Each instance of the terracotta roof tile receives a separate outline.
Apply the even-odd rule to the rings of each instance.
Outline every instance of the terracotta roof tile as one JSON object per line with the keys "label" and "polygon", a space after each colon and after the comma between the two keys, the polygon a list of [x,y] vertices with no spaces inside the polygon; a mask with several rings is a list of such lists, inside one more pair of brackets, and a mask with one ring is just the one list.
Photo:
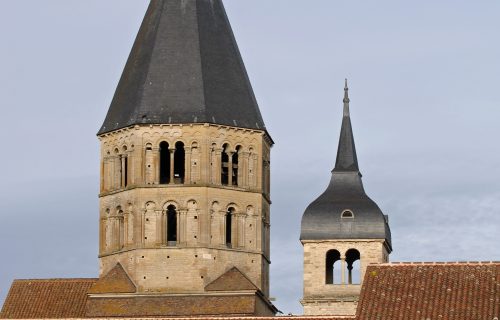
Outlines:
{"label": "terracotta roof tile", "polygon": [[228,271],[212,282],[205,287],[205,291],[228,291],[251,290],[258,290],[257,286],[254,285],[240,270],[234,267]]}
{"label": "terracotta roof tile", "polygon": [[98,279],[48,279],[46,280],[15,280],[11,287],[0,314],[0,318],[7,319],[23,319],[46,318],[78,318],[84,317],[87,298],[87,292]]}
{"label": "terracotta roof tile", "polygon": [[98,280],[91,288],[88,293],[94,294],[105,293],[135,293],[137,289],[135,285],[130,278],[120,263],[119,263],[105,275]]}
{"label": "terracotta roof tile", "polygon": [[404,263],[373,265],[368,266],[363,285],[357,315],[360,320],[395,319],[408,320],[436,319],[445,320],[478,320],[493,319],[500,316],[500,262],[462,262],[460,263]]}

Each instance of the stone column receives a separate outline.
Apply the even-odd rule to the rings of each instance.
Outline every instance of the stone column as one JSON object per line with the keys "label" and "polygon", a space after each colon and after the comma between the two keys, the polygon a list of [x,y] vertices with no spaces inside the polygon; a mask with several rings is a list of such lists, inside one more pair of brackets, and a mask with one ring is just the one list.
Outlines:
{"label": "stone column", "polygon": [[242,187],[247,187],[248,185],[248,171],[249,153],[247,152],[242,152],[239,166],[238,170],[239,174],[239,185]]}
{"label": "stone column", "polygon": [[226,245],[225,233],[226,229],[226,216],[227,212],[223,210],[220,210],[219,213],[219,217],[218,217],[220,229],[219,227],[219,245],[224,246]]}
{"label": "stone column", "polygon": [[238,247],[244,248],[245,247],[246,235],[246,227],[245,229],[246,221],[246,214],[238,214],[238,230],[237,228],[238,244],[237,242]]}
{"label": "stone column", "polygon": [[213,163],[214,171],[213,169],[214,175],[214,180],[216,185],[221,185],[221,159],[222,149],[216,149],[215,152],[215,158],[213,162]]}
{"label": "stone column", "polygon": [[346,265],[345,256],[342,256],[341,259],[341,284],[346,284],[345,277],[345,269]]}
{"label": "stone column", "polygon": [[185,157],[185,162],[184,183],[187,184],[191,184],[192,182],[191,175],[192,163],[191,158],[192,151],[191,153],[191,148],[190,146],[186,146],[184,147]]}
{"label": "stone column", "polygon": [[116,251],[120,250],[120,222],[118,217],[113,217],[112,222],[113,220],[113,250]]}
{"label": "stone column", "polygon": [[229,152],[228,155],[228,186],[233,186],[233,158],[234,152]]}
{"label": "stone column", "polygon": [[352,264],[347,264],[348,280],[347,284],[352,284],[352,271],[353,267]]}
{"label": "stone column", "polygon": [[103,254],[106,248],[106,221],[105,217],[100,219],[99,230],[100,237],[99,242],[99,253],[102,254]]}
{"label": "stone column", "polygon": [[129,215],[128,213],[124,213],[123,216],[124,230],[123,241],[123,245],[124,247],[128,247],[129,243]]}
{"label": "stone column", "polygon": [[174,169],[175,153],[175,149],[169,149],[170,155],[170,184],[174,184],[175,183],[174,178],[175,180],[174,173]]}
{"label": "stone column", "polygon": [[126,160],[127,156],[126,155],[122,155],[121,157],[120,155],[120,159],[121,171],[120,169],[121,175],[121,181],[120,186],[121,188],[125,188],[126,184]]}
{"label": "stone column", "polygon": [[160,162],[160,149],[158,148],[153,148],[153,164],[154,168],[153,169],[155,174],[154,175],[154,184],[159,185],[160,183],[160,171],[161,167]]}
{"label": "stone column", "polygon": [[177,229],[177,243],[181,245],[186,245],[187,241],[186,227],[187,223],[187,210],[178,210]]}
{"label": "stone column", "polygon": [[158,246],[159,246],[163,244],[163,240],[164,234],[163,236],[162,220],[163,210],[155,210],[156,233],[155,245]]}

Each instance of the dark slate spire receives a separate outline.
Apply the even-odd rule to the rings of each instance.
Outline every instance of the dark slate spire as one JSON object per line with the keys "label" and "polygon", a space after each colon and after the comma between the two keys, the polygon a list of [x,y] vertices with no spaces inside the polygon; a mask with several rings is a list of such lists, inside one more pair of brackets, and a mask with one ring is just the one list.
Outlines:
{"label": "dark slate spire", "polygon": [[[350,118],[348,89],[346,80],[344,99],[343,117],[336,163],[330,182],[326,190],[314,201],[308,206],[303,215],[301,226],[301,240],[305,241],[310,240],[366,239],[384,239],[388,249],[391,252],[391,234],[387,218],[382,212],[378,206],[365,192],[362,181],[362,177],[359,171]],[[342,213],[347,210],[353,213],[353,218],[342,218]]]}
{"label": "dark slate spire", "polygon": [[211,123],[255,129],[266,129],[225,11],[222,0],[152,0],[150,4],[126,65],[107,115],[99,134],[137,124],[158,124]]}
{"label": "dark slate spire", "polygon": [[348,91],[347,78],[345,81],[344,96],[343,103],[344,101],[343,117],[336,162],[335,166],[334,171],[359,171],[358,163],[357,158],[352,128],[350,117],[350,113],[349,106],[350,100],[348,95]]}

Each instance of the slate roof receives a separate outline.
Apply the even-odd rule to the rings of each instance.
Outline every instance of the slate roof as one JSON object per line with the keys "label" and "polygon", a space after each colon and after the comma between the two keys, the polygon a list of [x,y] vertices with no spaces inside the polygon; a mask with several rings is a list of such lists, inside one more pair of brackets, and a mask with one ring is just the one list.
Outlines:
{"label": "slate roof", "polygon": [[265,130],[265,126],[227,16],[221,0],[152,0],[134,44],[105,120],[98,134],[102,134],[136,124],[165,124],[212,123],[247,128]]}
{"label": "slate roof", "polygon": [[[359,169],[350,116],[348,89],[346,80],[342,124],[335,167],[332,172],[331,181],[324,193],[309,205],[302,216],[300,239],[304,241],[309,240],[363,239],[384,239],[388,251],[391,252],[391,234],[387,218],[374,201],[367,196],[364,189]],[[354,218],[341,218],[342,213],[346,210],[353,212]]]}
{"label": "slate roof", "polygon": [[48,279],[44,280],[15,280],[12,285],[3,306],[2,310],[0,314],[0,318],[21,319],[50,318],[81,318],[85,317],[85,308],[87,300],[87,291],[96,283],[97,279]]}
{"label": "slate roof", "polygon": [[500,262],[492,262],[490,263],[408,263],[373,265],[368,266],[364,280],[357,312],[358,319],[363,320],[420,320],[424,319],[455,320],[492,320],[496,317],[500,317]]}

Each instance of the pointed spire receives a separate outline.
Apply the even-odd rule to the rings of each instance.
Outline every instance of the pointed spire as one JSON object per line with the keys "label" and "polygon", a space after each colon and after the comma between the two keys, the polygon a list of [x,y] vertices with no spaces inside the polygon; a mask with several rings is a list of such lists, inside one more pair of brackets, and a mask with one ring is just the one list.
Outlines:
{"label": "pointed spire", "polygon": [[223,5],[222,0],[151,0],[149,7],[137,37],[105,120],[99,134],[105,133],[136,124],[170,124],[211,123],[262,130],[266,129]]}
{"label": "pointed spire", "polygon": [[348,86],[348,82],[346,78],[345,80],[344,97],[343,101],[344,103],[344,111],[343,115],[345,116],[349,116],[350,114],[349,106],[350,100],[348,94],[348,90],[349,90]]}
{"label": "pointed spire", "polygon": [[355,146],[350,117],[350,113],[349,106],[350,100],[348,94],[348,90],[347,78],[345,81],[344,96],[343,103],[344,101],[343,117],[336,162],[333,172],[359,172],[358,164]]}

